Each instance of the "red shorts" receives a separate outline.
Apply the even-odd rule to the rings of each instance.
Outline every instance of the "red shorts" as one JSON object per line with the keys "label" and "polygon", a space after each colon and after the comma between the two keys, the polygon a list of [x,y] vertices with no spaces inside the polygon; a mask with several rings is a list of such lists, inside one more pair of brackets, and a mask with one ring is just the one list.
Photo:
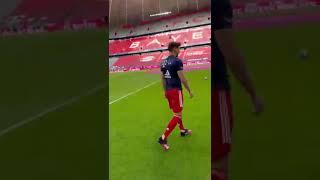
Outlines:
{"label": "red shorts", "polygon": [[174,113],[178,113],[182,111],[183,109],[183,95],[182,90],[178,89],[169,89],[171,90],[167,90],[165,95],[168,101],[170,109],[172,109]]}
{"label": "red shorts", "polygon": [[213,90],[212,99],[212,108],[211,137],[212,141],[211,145],[212,153],[212,161],[216,161],[224,157],[230,152],[231,148],[231,134],[233,126],[233,122],[232,103],[230,92],[222,89],[215,89]]}

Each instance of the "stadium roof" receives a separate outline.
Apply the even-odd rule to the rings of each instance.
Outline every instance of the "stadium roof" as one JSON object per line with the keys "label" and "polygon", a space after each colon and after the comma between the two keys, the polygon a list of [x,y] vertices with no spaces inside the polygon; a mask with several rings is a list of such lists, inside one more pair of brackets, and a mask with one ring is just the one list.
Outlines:
{"label": "stadium roof", "polygon": [[129,24],[133,25],[139,23],[143,21],[150,21],[156,19],[160,17],[182,13],[195,12],[193,11],[209,8],[211,4],[211,0],[109,0],[109,22],[110,26],[117,27],[125,24]]}

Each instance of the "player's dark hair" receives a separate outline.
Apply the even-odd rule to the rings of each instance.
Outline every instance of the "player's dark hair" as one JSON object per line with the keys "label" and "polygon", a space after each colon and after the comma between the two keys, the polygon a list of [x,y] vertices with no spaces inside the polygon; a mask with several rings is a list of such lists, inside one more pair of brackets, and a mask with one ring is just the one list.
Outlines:
{"label": "player's dark hair", "polygon": [[179,48],[181,45],[181,43],[177,42],[170,42],[168,46],[168,49],[171,53],[174,48]]}

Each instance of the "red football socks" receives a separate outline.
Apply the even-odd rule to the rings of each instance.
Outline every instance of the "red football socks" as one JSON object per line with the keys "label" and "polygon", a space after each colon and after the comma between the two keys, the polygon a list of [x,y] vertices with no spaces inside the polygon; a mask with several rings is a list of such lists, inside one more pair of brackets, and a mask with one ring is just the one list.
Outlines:
{"label": "red football socks", "polygon": [[185,130],[184,126],[183,125],[182,118],[180,117],[179,116],[178,121],[179,129],[181,130]]}
{"label": "red football socks", "polygon": [[[166,139],[171,133],[173,129],[174,129],[178,122],[179,124],[179,128],[180,127],[182,126],[183,127],[182,123],[181,118],[176,116],[174,116],[169,123],[165,132],[162,136],[162,139]],[[179,123],[180,121],[181,123]]]}

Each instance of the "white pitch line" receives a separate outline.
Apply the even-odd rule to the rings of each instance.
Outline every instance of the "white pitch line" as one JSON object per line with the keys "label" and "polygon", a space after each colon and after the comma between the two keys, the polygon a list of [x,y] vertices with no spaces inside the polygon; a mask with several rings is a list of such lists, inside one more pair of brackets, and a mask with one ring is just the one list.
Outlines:
{"label": "white pitch line", "polygon": [[110,105],[119,101],[133,94],[138,93],[138,92],[151,86],[158,82],[159,81],[154,81],[156,82],[153,82],[143,87],[138,89],[123,96],[113,101],[109,102],[109,106]]}
{"label": "white pitch line", "polygon": [[81,95],[77,96],[75,96],[67,100],[62,103],[56,105],[41,112],[23,120],[5,129],[0,131],[0,137],[8,133],[25,125],[38,119],[39,118],[44,116],[49,113],[53,112],[57,110],[73,103],[79,100],[80,98],[88,96],[106,87],[106,84],[103,84],[89,90],[85,93]]}

